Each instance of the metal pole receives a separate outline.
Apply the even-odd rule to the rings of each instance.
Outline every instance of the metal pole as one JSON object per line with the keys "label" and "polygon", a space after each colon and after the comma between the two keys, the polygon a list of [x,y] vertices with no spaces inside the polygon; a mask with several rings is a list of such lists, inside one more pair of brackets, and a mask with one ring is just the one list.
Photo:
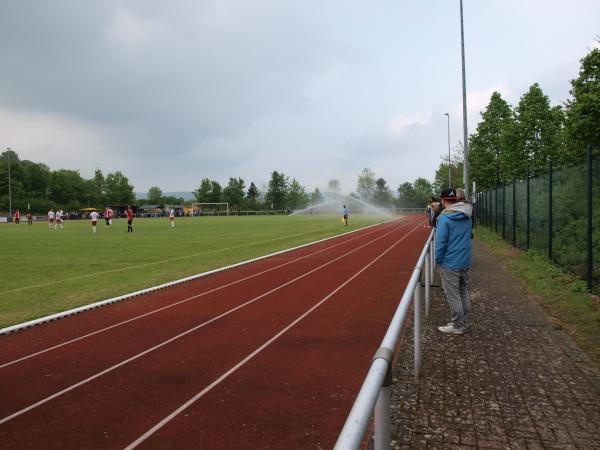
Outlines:
{"label": "metal pole", "polygon": [[526,212],[527,216],[526,229],[526,249],[529,250],[530,246],[530,177],[529,172],[528,170],[527,177],[526,187],[527,191],[526,196],[527,201]]}
{"label": "metal pole", "polygon": [[388,450],[390,445],[391,435],[390,415],[391,411],[391,374],[391,370],[388,370],[388,374],[380,391],[374,410],[374,446],[375,450]]}
{"label": "metal pole", "polygon": [[593,245],[592,234],[593,230],[592,217],[592,164],[592,150],[591,145],[587,145],[587,164],[588,168],[587,191],[587,285],[589,290],[592,290],[593,274]]}
{"label": "metal pole", "polygon": [[516,247],[516,184],[515,179],[513,176],[512,195],[512,245]]}
{"label": "metal pole", "polygon": [[12,217],[12,202],[11,181],[11,167],[10,154],[11,148],[7,146],[7,154],[8,174],[8,179],[9,199],[9,213],[11,219]]}
{"label": "metal pole", "polygon": [[430,257],[429,253],[425,259],[425,314],[428,318],[430,314],[431,298],[431,282]]}
{"label": "metal pole", "polygon": [[498,230],[498,187],[496,184],[496,187],[494,191],[494,213],[495,231],[497,234]]}
{"label": "metal pole", "polygon": [[421,361],[421,322],[420,318],[421,314],[421,296],[420,283],[416,283],[413,296],[414,302],[414,307],[413,311],[414,319],[414,364],[415,380],[418,381],[420,375]]}
{"label": "metal pole", "polygon": [[506,198],[505,191],[505,185],[503,185],[502,190],[502,237],[503,241],[506,238],[505,233],[506,211],[506,207],[505,196]]}
{"label": "metal pole", "polygon": [[447,124],[448,144],[448,187],[452,187],[451,176],[451,157],[450,136],[450,128],[449,113],[447,113],[443,114],[447,116]]}
{"label": "metal pole", "polygon": [[552,162],[550,159],[548,162],[548,256],[549,260],[552,260],[552,246],[553,224],[553,213],[552,208],[553,198],[552,187],[553,183]]}
{"label": "metal pole", "polygon": [[460,12],[461,34],[462,79],[463,97],[463,122],[464,156],[463,175],[465,194],[466,200],[470,199],[469,188],[469,145],[468,140],[467,117],[466,88],[465,61],[464,38],[463,9],[463,2],[460,0]]}

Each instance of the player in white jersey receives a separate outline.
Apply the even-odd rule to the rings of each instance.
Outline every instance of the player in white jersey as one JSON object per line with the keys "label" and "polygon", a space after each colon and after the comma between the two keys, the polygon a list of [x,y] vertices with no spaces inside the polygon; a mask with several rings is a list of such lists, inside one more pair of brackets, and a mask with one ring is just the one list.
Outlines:
{"label": "player in white jersey", "polygon": [[92,225],[93,233],[96,233],[96,228],[97,222],[99,215],[96,211],[92,211],[90,214],[90,218]]}
{"label": "player in white jersey", "polygon": [[52,208],[48,211],[47,218],[48,216],[48,226],[51,230],[54,223],[55,218],[55,214]]}
{"label": "player in white jersey", "polygon": [[60,226],[61,229],[65,228],[64,227],[62,221],[63,223],[63,214],[64,214],[62,210],[58,210],[55,214],[55,220],[54,229],[56,230]]}
{"label": "player in white jersey", "polygon": [[171,225],[171,227],[174,228],[175,226],[175,216],[174,209],[170,207],[169,218]]}

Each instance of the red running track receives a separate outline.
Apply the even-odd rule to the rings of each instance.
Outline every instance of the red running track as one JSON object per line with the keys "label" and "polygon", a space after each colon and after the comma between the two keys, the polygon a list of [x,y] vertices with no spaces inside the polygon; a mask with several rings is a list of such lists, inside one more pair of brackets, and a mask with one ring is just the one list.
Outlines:
{"label": "red running track", "polygon": [[0,337],[0,448],[195,448],[202,449],[265,448],[332,448],[337,438],[419,256],[429,231],[420,217],[407,217],[160,291]]}

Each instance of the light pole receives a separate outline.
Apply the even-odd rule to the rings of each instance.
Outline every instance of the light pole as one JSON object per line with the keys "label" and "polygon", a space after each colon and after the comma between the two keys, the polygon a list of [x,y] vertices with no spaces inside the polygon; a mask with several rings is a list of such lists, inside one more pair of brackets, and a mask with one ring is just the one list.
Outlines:
{"label": "light pole", "polygon": [[451,178],[451,161],[450,140],[450,130],[449,117],[449,113],[445,113],[444,115],[446,115],[448,119],[447,121],[448,123],[447,131],[448,137],[448,188],[452,187]]}
{"label": "light pole", "polygon": [[465,199],[470,199],[469,190],[469,165],[468,158],[469,154],[468,141],[467,116],[466,89],[465,62],[464,37],[463,12],[463,2],[460,0],[460,12],[461,34],[461,48],[462,66],[463,110],[464,157],[463,170],[463,175],[465,195]]}
{"label": "light pole", "polygon": [[12,219],[12,203],[11,182],[10,161],[10,154],[11,148],[7,146],[7,153],[8,173],[8,178],[9,198],[9,214]]}

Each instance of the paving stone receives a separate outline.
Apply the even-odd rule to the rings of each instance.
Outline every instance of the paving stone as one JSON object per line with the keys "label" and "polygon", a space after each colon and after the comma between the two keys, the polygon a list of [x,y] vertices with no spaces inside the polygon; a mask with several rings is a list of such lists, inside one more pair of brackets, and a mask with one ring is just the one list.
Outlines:
{"label": "paving stone", "polygon": [[423,363],[420,380],[415,383],[412,360],[412,327],[407,326],[395,367],[392,418],[393,448],[452,449],[466,448],[515,449],[600,449],[600,372],[569,337],[561,331],[528,294],[479,242],[475,241],[471,277],[471,293],[474,328],[469,334],[449,336],[439,332],[436,326],[447,323],[449,314],[445,297],[439,287],[434,287],[431,312],[423,325]]}

